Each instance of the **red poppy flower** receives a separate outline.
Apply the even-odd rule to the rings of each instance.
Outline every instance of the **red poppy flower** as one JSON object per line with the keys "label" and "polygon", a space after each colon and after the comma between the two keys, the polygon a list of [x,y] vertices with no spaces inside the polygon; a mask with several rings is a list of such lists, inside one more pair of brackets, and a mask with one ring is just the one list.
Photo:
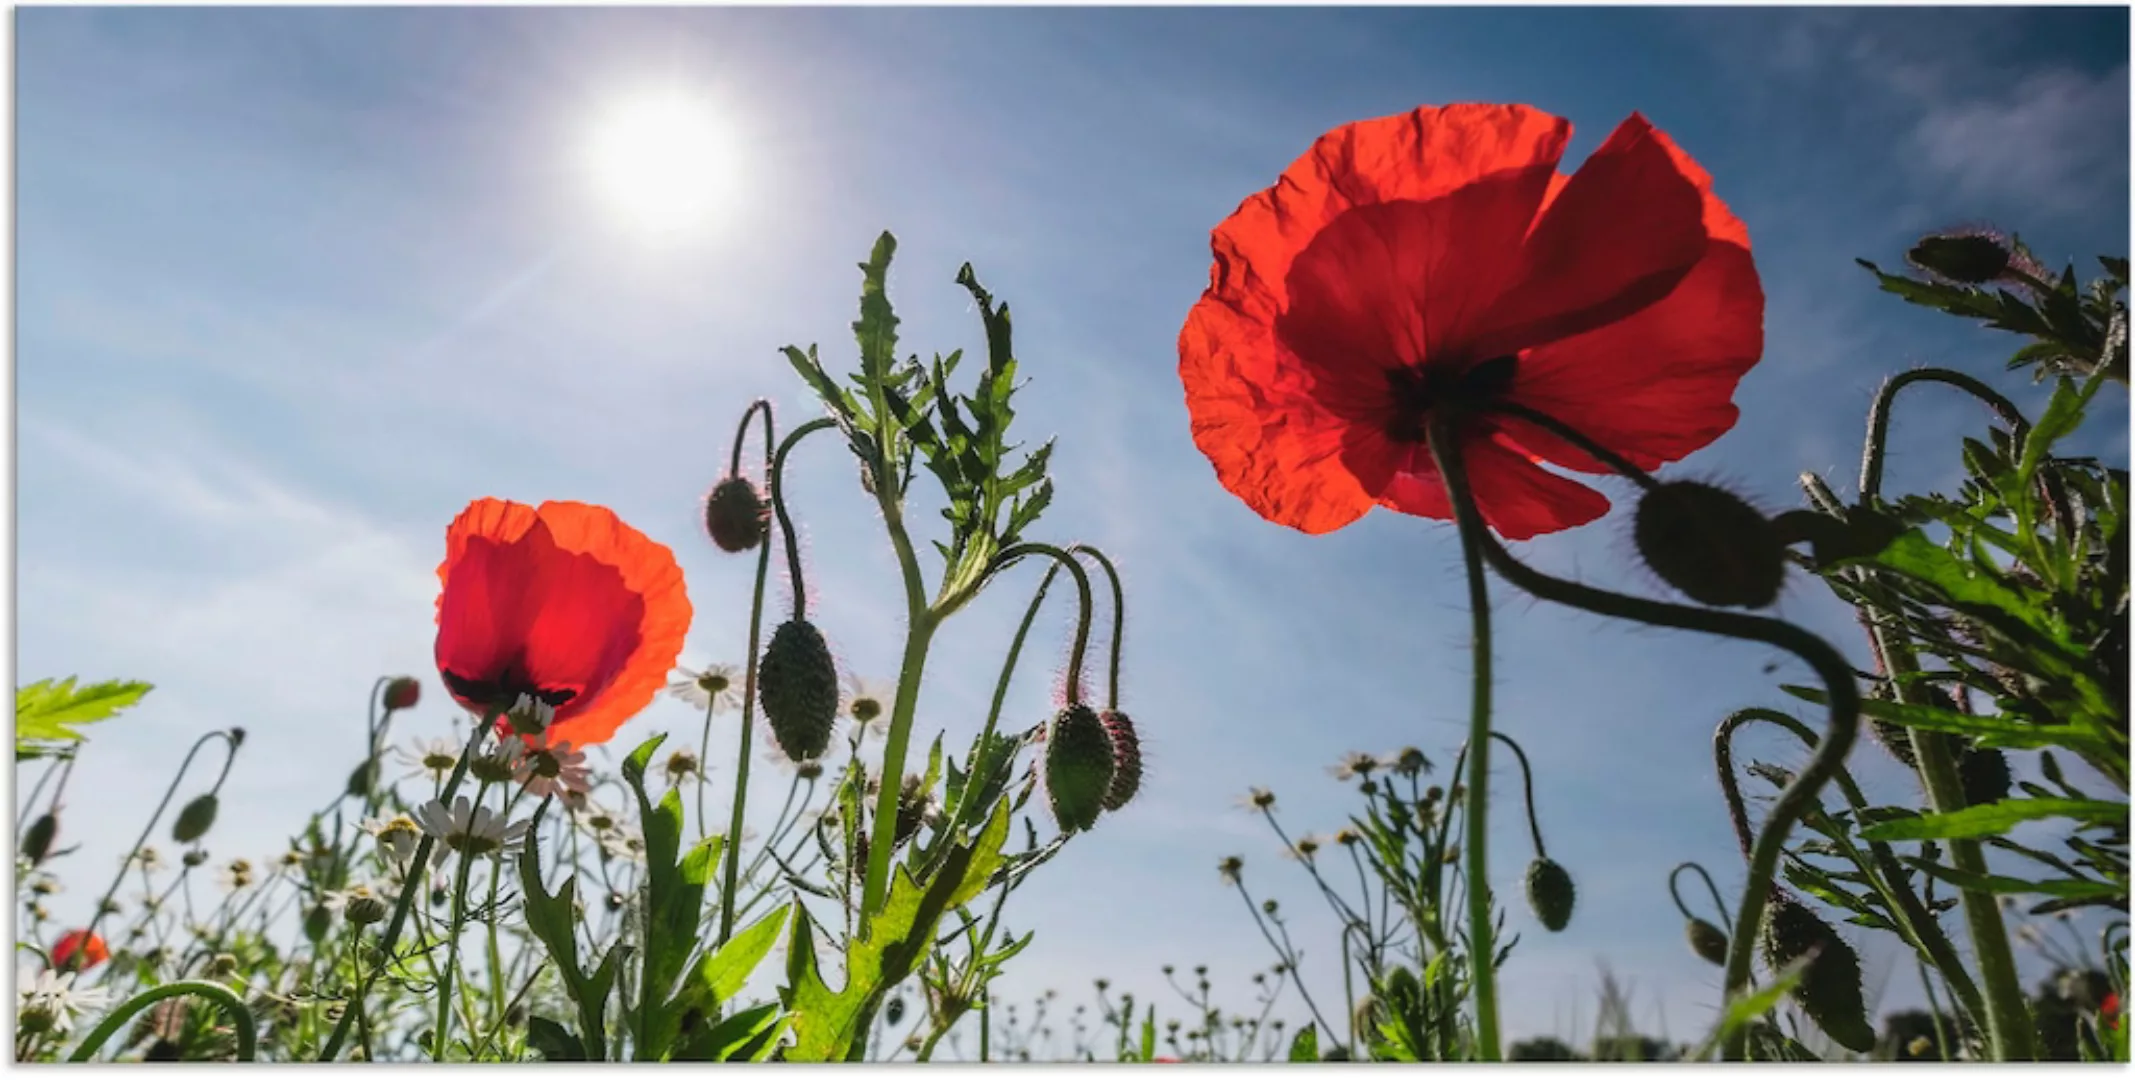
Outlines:
{"label": "red poppy flower", "polygon": [[51,955],[54,967],[59,970],[88,970],[108,960],[110,954],[105,942],[101,937],[85,930],[76,930],[63,935],[52,948]]}
{"label": "red poppy flower", "polygon": [[2117,1028],[2120,1009],[2119,994],[2109,992],[2101,1004],[2101,1014],[2105,1019],[2107,1028]]}
{"label": "red poppy flower", "polygon": [[1597,474],[1607,467],[1557,436],[1491,406],[1519,405],[1551,416],[1645,469],[1706,446],[1735,423],[1734,388],[1761,353],[1763,298],[1744,227],[1710,191],[1710,176],[1640,115],[1630,116],[1572,176],[1556,172],[1571,125],[1525,105],[1436,107],[1348,125],[1326,134],[1269,189],[1253,196],[1213,232],[1211,285],[1190,313],[1180,338],[1181,369],[1194,437],[1225,485],[1267,519],[1315,534],[1341,528],[1377,505],[1425,517],[1450,518],[1450,504],[1423,437],[1435,409],[1454,408],[1464,417],[1457,432],[1481,515],[1501,535],[1518,540],[1595,520],[1609,505],[1602,495],[1537,463]]}
{"label": "red poppy flower", "polygon": [[509,706],[527,694],[555,707],[547,741],[581,748],[608,740],[623,722],[646,706],[661,687],[679,655],[692,615],[681,572],[670,550],[629,527],[606,508],[573,502],[546,502],[537,508],[491,498],[472,503],[448,528],[435,654],[444,683],[457,700],[474,711]]}

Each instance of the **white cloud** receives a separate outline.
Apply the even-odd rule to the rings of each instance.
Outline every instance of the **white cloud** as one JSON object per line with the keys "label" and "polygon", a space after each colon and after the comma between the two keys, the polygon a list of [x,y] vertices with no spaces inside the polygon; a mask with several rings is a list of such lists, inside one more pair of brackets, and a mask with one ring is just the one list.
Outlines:
{"label": "white cloud", "polygon": [[2110,196],[2125,197],[2127,170],[2128,69],[2125,65],[2096,77],[2064,68],[2028,74],[2001,95],[1966,101],[1939,101],[1930,107],[1913,133],[1928,168],[1945,176],[1958,191],[1971,196],[2021,201],[2040,211],[2077,212],[2093,208]]}

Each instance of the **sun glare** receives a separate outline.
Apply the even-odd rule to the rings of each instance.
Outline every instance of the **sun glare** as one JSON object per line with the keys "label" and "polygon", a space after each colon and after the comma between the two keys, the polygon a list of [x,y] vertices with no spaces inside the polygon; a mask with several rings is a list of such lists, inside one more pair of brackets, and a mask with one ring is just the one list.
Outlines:
{"label": "sun glare", "polygon": [[704,101],[675,91],[624,100],[599,119],[588,145],[588,163],[597,192],[632,230],[660,239],[677,239],[702,230],[717,207],[731,195],[733,164],[726,133]]}

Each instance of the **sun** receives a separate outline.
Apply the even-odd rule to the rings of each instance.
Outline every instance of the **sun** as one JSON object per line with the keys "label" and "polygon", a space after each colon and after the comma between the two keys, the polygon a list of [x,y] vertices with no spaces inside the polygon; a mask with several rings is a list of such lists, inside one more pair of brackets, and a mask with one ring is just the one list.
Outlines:
{"label": "sun", "polygon": [[707,101],[676,90],[665,90],[619,100],[598,118],[587,141],[585,162],[598,195],[628,228],[656,239],[677,239],[701,231],[732,196],[734,163],[729,133]]}

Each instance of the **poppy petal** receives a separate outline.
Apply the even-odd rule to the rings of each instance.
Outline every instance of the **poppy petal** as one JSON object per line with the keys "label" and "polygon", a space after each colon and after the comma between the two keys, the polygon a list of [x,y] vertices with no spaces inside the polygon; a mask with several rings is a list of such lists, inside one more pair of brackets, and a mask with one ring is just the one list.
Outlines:
{"label": "poppy petal", "polygon": [[[642,602],[635,638],[607,686],[579,709],[559,709],[557,722],[549,728],[549,740],[584,747],[606,742],[624,722],[646,707],[662,687],[680,655],[693,614],[681,570],[670,549],[646,537],[603,507],[571,502],[545,502],[539,510],[561,548],[586,554],[619,572],[625,588]],[[621,648],[620,640],[610,640],[610,648]]]}
{"label": "poppy petal", "polygon": [[1694,167],[1686,175],[1687,158],[1641,115],[1632,114],[1554,194],[1521,247],[1519,272],[1500,300],[1479,322],[1472,345],[1479,357],[1506,355],[1621,320],[1661,299],[1676,287],[1703,257],[1708,239],[1701,216],[1710,178]]}
{"label": "poppy petal", "polygon": [[[1496,432],[1473,432],[1460,443],[1471,491],[1486,525],[1508,540],[1524,540],[1540,534],[1571,528],[1601,517],[1610,505],[1605,496],[1580,483],[1547,471]],[[1442,520],[1453,519],[1449,496],[1426,444],[1385,442],[1377,446],[1356,445],[1352,457],[1362,470],[1360,477],[1369,489],[1377,491],[1379,504],[1398,512]]]}
{"label": "poppy petal", "polygon": [[[1180,371],[1196,443],[1210,459],[1222,483],[1265,518],[1314,534],[1338,529],[1366,513],[1374,501],[1343,462],[1351,408],[1332,408],[1371,390],[1379,368],[1408,356],[1392,342],[1429,342],[1415,314],[1416,294],[1401,278],[1402,268],[1452,249],[1444,240],[1410,253],[1404,238],[1445,223],[1445,208],[1371,210],[1353,220],[1322,247],[1324,253],[1353,250],[1384,257],[1373,279],[1346,287],[1310,260],[1293,282],[1307,294],[1292,310],[1293,267],[1330,225],[1360,207],[1389,203],[1426,203],[1492,177],[1467,206],[1496,206],[1485,218],[1494,227],[1517,216],[1523,229],[1542,199],[1570,131],[1567,122],[1523,106],[1453,105],[1348,125],[1325,135],[1270,188],[1248,199],[1213,234],[1211,284],[1189,315],[1180,337]],[[1379,317],[1352,321],[1346,315],[1379,298],[1406,298]],[[1313,355],[1308,361],[1276,329],[1287,318],[1284,330]]]}
{"label": "poppy petal", "polygon": [[[1741,379],[1762,354],[1764,298],[1745,227],[1709,189],[1709,178],[1685,154],[1666,143],[1684,171],[1704,189],[1703,225],[1712,238],[1696,268],[1663,300],[1619,322],[1532,349],[1522,356],[1510,399],[1546,413],[1647,469],[1680,459],[1711,443],[1733,426],[1739,412],[1731,400]],[[1530,424],[1507,418],[1503,422],[1521,447],[1566,467],[1599,473],[1608,469],[1572,445]]]}

